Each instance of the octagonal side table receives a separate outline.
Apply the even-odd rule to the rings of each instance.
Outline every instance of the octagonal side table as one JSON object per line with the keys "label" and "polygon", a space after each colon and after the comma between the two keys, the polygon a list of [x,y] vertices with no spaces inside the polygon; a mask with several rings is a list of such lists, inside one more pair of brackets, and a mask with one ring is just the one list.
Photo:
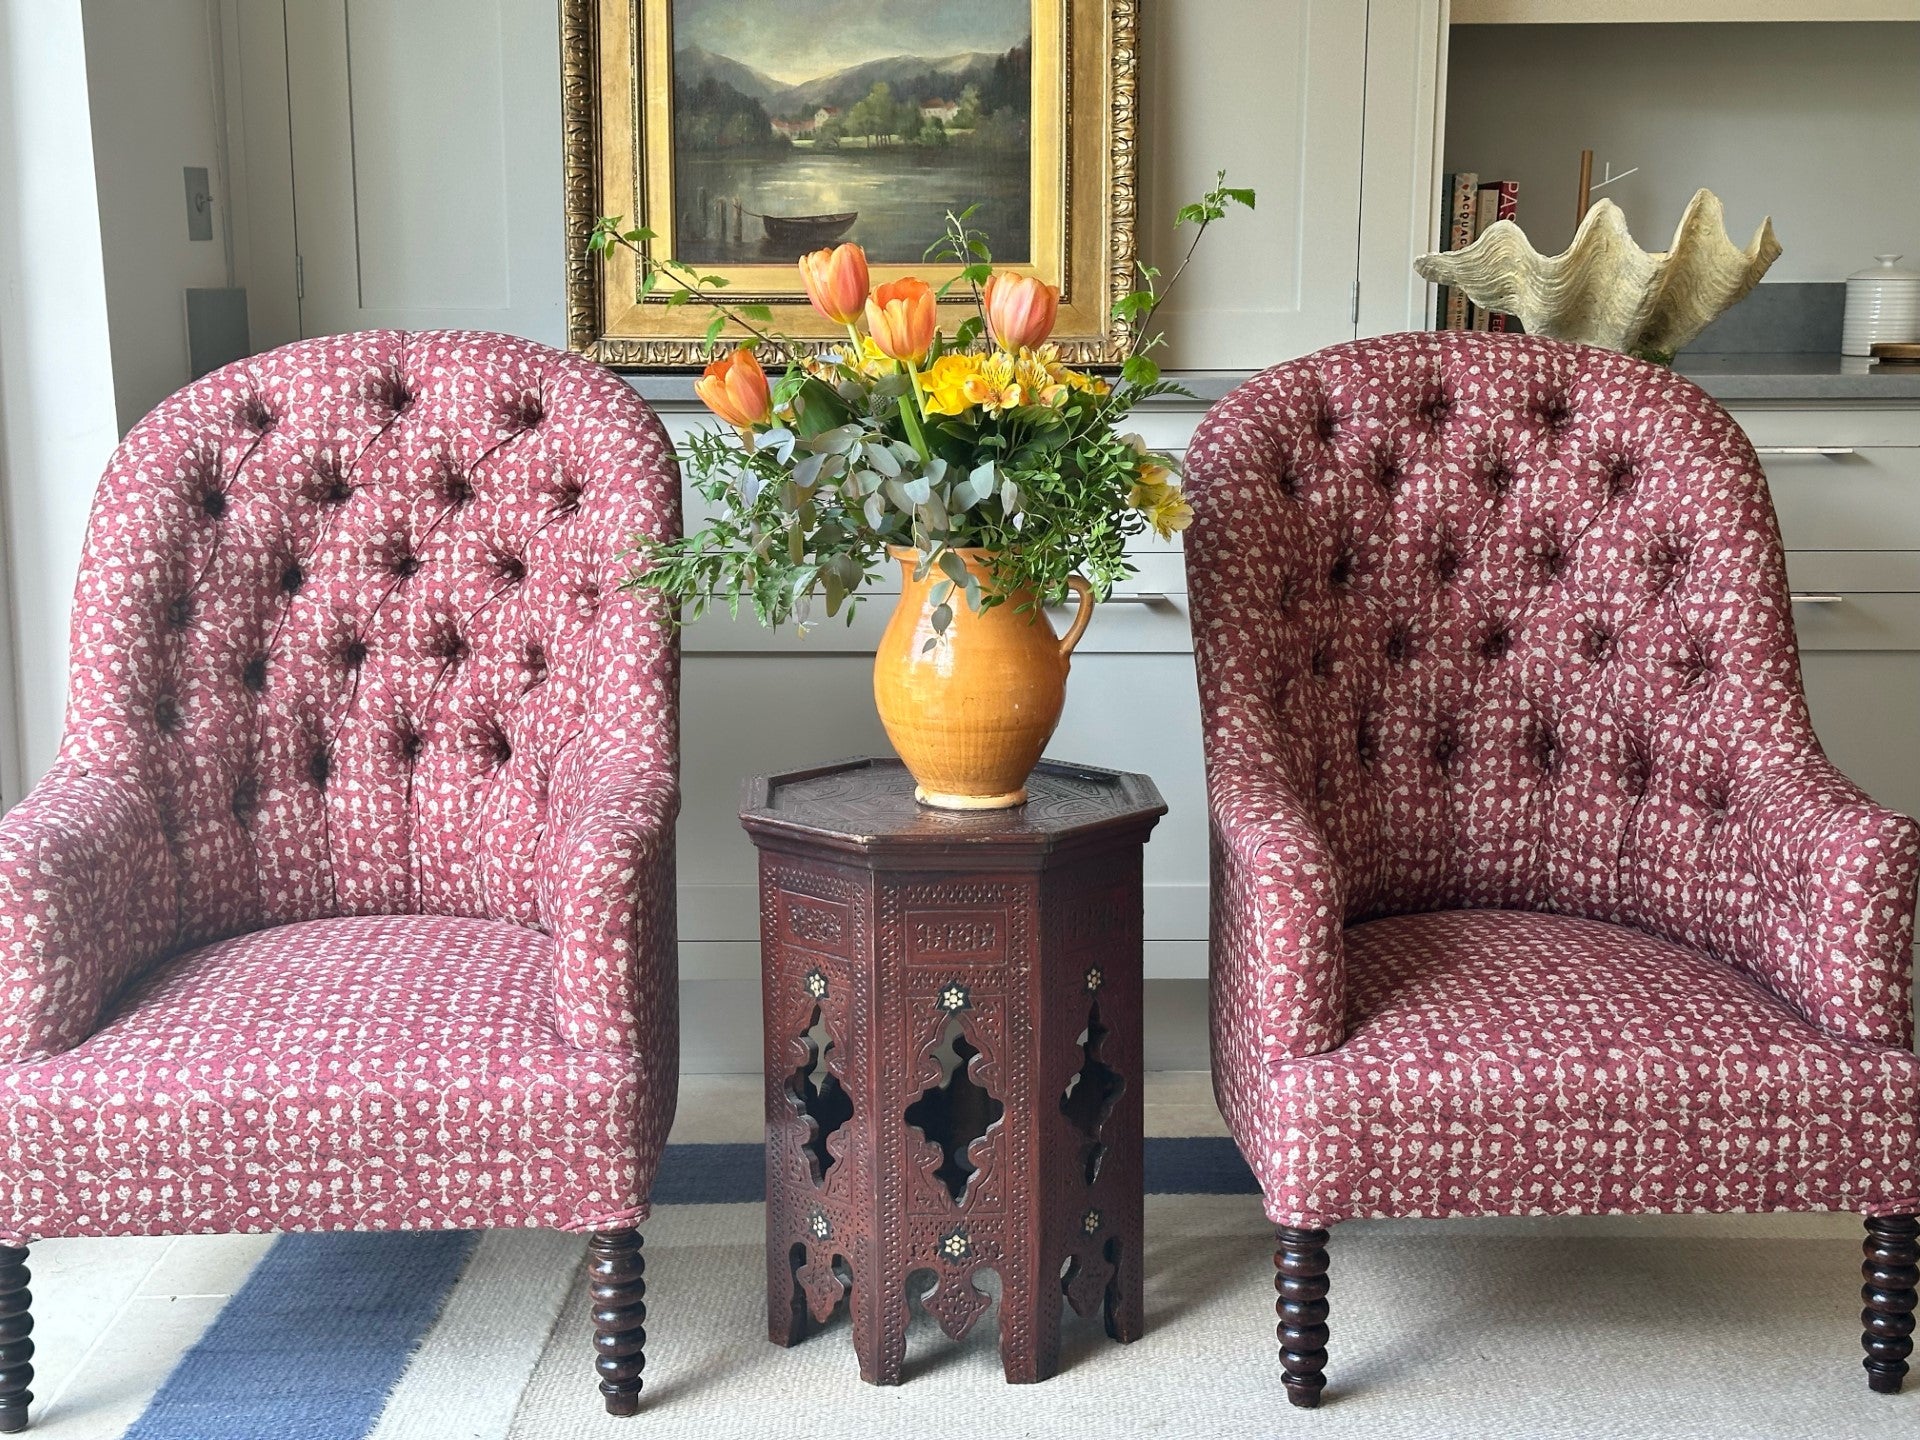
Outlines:
{"label": "octagonal side table", "polygon": [[1165,805],[1147,777],[1043,761],[1023,807],[992,812],[947,812],[917,805],[911,778],[895,759],[861,759],[748,782],[741,820],[759,848],[765,1050],[769,1339],[791,1346],[848,1303],[861,1376],[870,1383],[899,1384],[911,1294],[958,1340],[990,1303],[974,1282],[988,1268],[1000,1277],[1000,1349],[1008,1382],[1044,1381],[1057,1367],[1062,1297],[1084,1316],[1103,1308],[1107,1333],[1124,1344],[1142,1329],[1142,1126],[1141,1071],[1142,848]]}

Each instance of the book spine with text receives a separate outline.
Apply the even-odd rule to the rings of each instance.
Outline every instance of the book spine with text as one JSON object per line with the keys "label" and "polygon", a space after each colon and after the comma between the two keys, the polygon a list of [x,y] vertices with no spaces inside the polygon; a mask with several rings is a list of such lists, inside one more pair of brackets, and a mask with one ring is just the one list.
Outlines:
{"label": "book spine with text", "polygon": [[[1449,211],[1448,250],[1462,250],[1472,243],[1479,178],[1477,172],[1468,171],[1455,173]],[[1470,307],[1466,295],[1457,289],[1449,289],[1447,301],[1445,329],[1462,331],[1470,325]]]}

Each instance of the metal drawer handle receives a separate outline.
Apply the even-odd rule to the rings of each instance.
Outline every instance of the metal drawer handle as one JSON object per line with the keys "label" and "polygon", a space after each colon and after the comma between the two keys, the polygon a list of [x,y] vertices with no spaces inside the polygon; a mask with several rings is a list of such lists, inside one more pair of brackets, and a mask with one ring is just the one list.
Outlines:
{"label": "metal drawer handle", "polygon": [[[1168,603],[1168,595],[1163,592],[1143,592],[1113,593],[1108,596],[1103,604],[1134,604],[1150,606]],[[1057,604],[1047,608],[1064,608]]]}
{"label": "metal drawer handle", "polygon": [[1755,448],[1755,453],[1759,456],[1811,456],[1844,457],[1856,455],[1856,448],[1849,446],[1767,446]]}
{"label": "metal drawer handle", "polygon": [[1837,605],[1845,602],[1846,597],[1842,594],[1805,592],[1790,592],[1790,601],[1795,604],[1824,605]]}

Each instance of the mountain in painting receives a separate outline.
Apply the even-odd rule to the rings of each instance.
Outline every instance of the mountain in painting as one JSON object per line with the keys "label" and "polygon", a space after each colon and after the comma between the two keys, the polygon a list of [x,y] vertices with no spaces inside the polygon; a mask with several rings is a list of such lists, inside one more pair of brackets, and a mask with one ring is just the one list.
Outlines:
{"label": "mountain in painting", "polygon": [[675,56],[675,83],[689,86],[711,78],[760,103],[771,116],[799,117],[823,108],[847,108],[859,102],[876,84],[887,83],[897,100],[921,103],[935,99],[955,99],[971,84],[990,95],[996,92],[995,81],[1012,54],[1024,55],[1024,47],[1007,55],[985,52],[966,52],[936,57],[897,55],[871,60],[797,84],[785,84],[748,65],[697,46],[680,47]]}

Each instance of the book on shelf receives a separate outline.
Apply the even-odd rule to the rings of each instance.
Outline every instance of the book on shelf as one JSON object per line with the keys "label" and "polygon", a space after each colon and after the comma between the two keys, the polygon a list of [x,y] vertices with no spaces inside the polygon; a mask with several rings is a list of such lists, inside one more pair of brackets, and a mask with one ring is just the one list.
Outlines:
{"label": "book on shelf", "polygon": [[[1447,214],[1447,242],[1445,248],[1449,250],[1464,250],[1473,240],[1479,180],[1478,172],[1464,171],[1451,174]],[[1464,292],[1447,286],[1440,329],[1461,330],[1468,328],[1471,322],[1471,306]]]}

